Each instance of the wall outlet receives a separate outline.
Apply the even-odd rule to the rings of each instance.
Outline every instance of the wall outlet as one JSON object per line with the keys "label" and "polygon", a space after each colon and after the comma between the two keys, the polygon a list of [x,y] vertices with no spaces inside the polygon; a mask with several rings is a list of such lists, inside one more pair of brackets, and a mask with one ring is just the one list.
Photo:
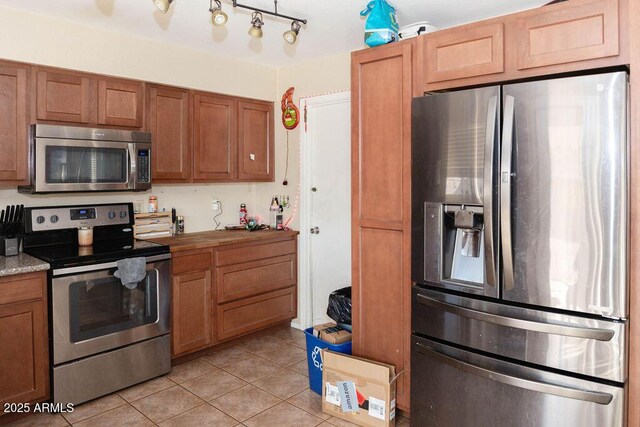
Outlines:
{"label": "wall outlet", "polygon": [[221,202],[216,198],[212,198],[211,203],[211,209],[215,212],[216,212],[221,210]]}

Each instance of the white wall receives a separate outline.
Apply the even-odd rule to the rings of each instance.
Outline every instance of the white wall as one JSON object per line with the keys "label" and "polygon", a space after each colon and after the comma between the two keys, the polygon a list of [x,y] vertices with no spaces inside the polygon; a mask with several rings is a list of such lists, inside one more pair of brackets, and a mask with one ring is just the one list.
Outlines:
{"label": "white wall", "polygon": [[[300,98],[309,97],[334,92],[350,90],[350,53],[339,54],[278,69],[278,107],[282,96],[289,87],[295,87],[294,101],[298,107]],[[287,131],[289,135],[289,170],[288,177],[289,185],[285,187],[281,186],[283,192],[291,194],[291,208],[288,212],[290,216],[293,212],[294,202],[298,193],[299,174],[300,132],[304,127],[304,112],[301,110],[301,123],[297,128],[289,132],[281,125],[281,111],[276,118],[276,138],[278,150],[276,160],[276,184],[281,184],[284,174],[285,164]],[[257,194],[257,202],[261,204],[268,203],[268,194]],[[299,219],[297,215],[291,222],[294,229],[299,229]]]}
{"label": "white wall", "polygon": [[[239,204],[246,203],[250,214],[257,214],[267,218],[269,203],[273,195],[289,194],[292,207],[285,212],[288,217],[292,214],[299,180],[299,128],[289,133],[290,144],[288,186],[283,186],[286,152],[286,132],[280,122],[281,114],[279,109],[282,93],[292,85],[296,88],[294,100],[298,103],[299,98],[324,93],[349,89],[349,71],[350,57],[348,53],[333,56],[279,69],[194,50],[98,29],[0,6],[0,58],[34,63],[192,88],[234,95],[275,101],[276,151],[275,183],[245,184],[154,185],[152,191],[144,193],[93,193],[78,195],[21,195],[13,188],[0,188],[0,208],[8,204],[22,203],[27,206],[71,204],[76,203],[100,203],[145,200],[152,194],[157,195],[161,209],[175,207],[185,218],[186,232],[213,229],[213,213],[210,208],[211,197],[216,197],[222,201],[224,211],[220,218],[223,224],[237,223]],[[297,230],[299,224],[296,217],[290,224]]]}

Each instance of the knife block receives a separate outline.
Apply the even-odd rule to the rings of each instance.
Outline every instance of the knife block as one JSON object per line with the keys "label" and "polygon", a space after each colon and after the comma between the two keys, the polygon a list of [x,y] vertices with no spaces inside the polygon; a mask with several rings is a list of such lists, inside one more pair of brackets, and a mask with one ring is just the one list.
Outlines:
{"label": "knife block", "polygon": [[19,254],[20,239],[17,237],[0,237],[0,255],[7,256],[14,256]]}

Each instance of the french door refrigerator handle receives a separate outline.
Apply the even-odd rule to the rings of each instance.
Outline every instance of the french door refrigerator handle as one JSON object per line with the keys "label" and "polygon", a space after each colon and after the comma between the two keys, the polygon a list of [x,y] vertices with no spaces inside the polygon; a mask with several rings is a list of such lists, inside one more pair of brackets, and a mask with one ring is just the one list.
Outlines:
{"label": "french door refrigerator handle", "polygon": [[416,350],[421,353],[437,359],[441,362],[460,370],[462,370],[471,374],[509,385],[541,393],[549,394],[603,405],[607,405],[613,400],[612,394],[586,390],[540,382],[504,374],[474,365],[460,360],[452,356],[446,355],[419,343],[416,343]]}
{"label": "french door refrigerator handle", "polygon": [[484,155],[485,163],[483,183],[484,225],[485,265],[485,278],[487,286],[496,287],[496,275],[493,234],[493,169],[494,147],[496,143],[496,136],[498,105],[498,96],[489,97],[486,127],[485,151]]}
{"label": "french door refrigerator handle", "polygon": [[505,96],[504,120],[502,142],[500,185],[500,214],[501,230],[503,273],[505,290],[510,290],[514,289],[514,280],[512,250],[511,221],[511,198],[512,162],[512,148],[515,122],[514,109],[515,100],[513,96]]}
{"label": "french door refrigerator handle", "polygon": [[423,295],[417,294],[417,300],[420,304],[475,320],[524,330],[571,337],[578,338],[592,339],[600,341],[609,341],[614,337],[615,333],[611,329],[595,328],[587,328],[578,326],[549,323],[503,316],[463,307],[436,300]]}

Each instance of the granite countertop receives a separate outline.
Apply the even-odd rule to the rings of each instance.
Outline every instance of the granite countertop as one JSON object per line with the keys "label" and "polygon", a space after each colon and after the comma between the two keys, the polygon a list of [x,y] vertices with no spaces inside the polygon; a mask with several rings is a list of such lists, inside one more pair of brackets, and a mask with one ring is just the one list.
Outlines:
{"label": "granite countertop", "polygon": [[217,231],[209,231],[190,233],[172,236],[144,239],[162,244],[169,245],[172,252],[195,249],[199,249],[237,243],[290,237],[297,236],[299,232],[295,231],[259,230],[260,231],[237,230],[221,230]]}
{"label": "granite countertop", "polygon": [[0,256],[0,276],[8,276],[39,271],[47,270],[51,267],[49,264],[43,261],[21,252],[16,256],[10,256],[8,257]]}

